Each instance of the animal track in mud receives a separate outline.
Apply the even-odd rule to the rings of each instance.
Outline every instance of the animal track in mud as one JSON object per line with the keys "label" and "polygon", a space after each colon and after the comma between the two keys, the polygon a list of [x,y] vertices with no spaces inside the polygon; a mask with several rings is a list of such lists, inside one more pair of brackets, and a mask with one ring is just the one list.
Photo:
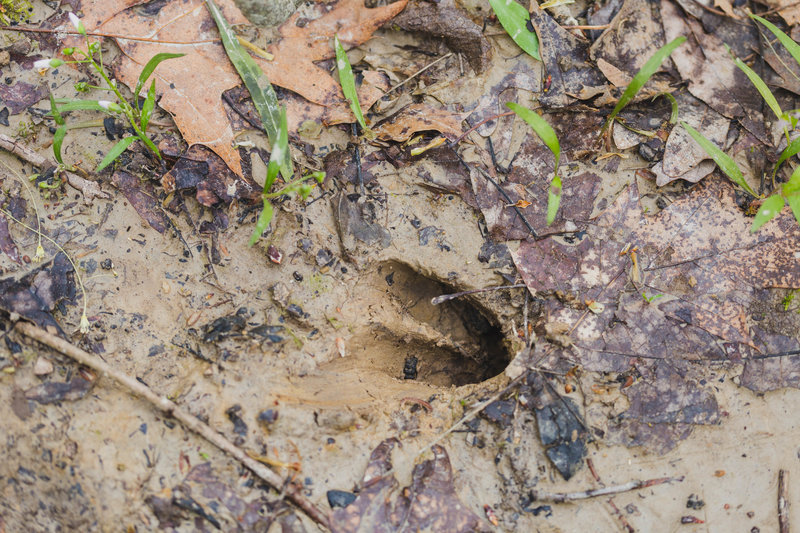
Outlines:
{"label": "animal track in mud", "polygon": [[510,359],[504,335],[493,312],[466,298],[457,299],[437,305],[430,303],[433,297],[458,291],[454,287],[421,274],[401,262],[391,261],[378,265],[363,281],[368,287],[379,288],[381,298],[365,297],[363,320],[348,343],[349,364],[367,370],[377,370],[396,378],[403,378],[407,359],[414,356],[417,360],[416,381],[436,386],[457,386],[484,381],[502,372]]}

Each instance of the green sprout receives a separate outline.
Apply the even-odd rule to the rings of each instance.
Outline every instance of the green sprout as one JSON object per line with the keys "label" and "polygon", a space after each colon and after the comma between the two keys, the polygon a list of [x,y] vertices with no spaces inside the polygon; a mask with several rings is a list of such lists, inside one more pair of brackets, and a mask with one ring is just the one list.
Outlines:
{"label": "green sprout", "polygon": [[288,142],[288,129],[285,108],[281,107],[280,112],[280,123],[278,136],[274,145],[273,144],[262,194],[263,207],[249,242],[250,246],[254,245],[269,226],[274,214],[274,209],[270,201],[284,195],[296,194],[303,200],[307,199],[313,189],[313,184],[307,183],[308,179],[313,179],[320,183],[325,179],[325,172],[319,171],[291,180],[278,190],[270,191],[277,179],[282,163],[285,159],[285,153],[289,151]]}
{"label": "green sprout", "polygon": [[562,192],[562,183],[561,179],[558,175],[558,170],[560,159],[560,145],[556,133],[546,120],[532,110],[512,102],[505,104],[529,125],[551,151],[555,159],[554,175],[552,179],[548,190],[547,221],[547,225],[551,225],[554,221],[559,208]]}
{"label": "green sprout", "polygon": [[661,294],[657,294],[650,296],[648,296],[646,292],[642,292],[641,295],[644,300],[649,304],[653,303],[653,302],[659,298],[661,298],[665,295]]}
{"label": "green sprout", "polygon": [[686,37],[680,36],[660,48],[650,57],[633,78],[623,93],[612,112],[607,119],[601,131],[606,131],[613,122],[618,114],[636,95],[639,91],[644,86],[660,67],[663,62],[675,49],[686,41]]}
{"label": "green sprout", "polygon": [[[789,128],[794,129],[798,123],[797,110],[787,111],[782,110],[777,100],[762,78],[740,59],[732,56],[735,64],[746,75],[783,126],[784,133],[787,140],[787,146],[781,153],[773,170],[773,181],[781,164],[800,152],[800,138],[790,140]],[[788,181],[781,186],[781,190],[764,199],[755,216],[750,231],[755,232],[780,213],[785,205],[789,206],[796,220],[800,225],[800,166],[796,167]],[[700,146],[710,155],[720,169],[735,183],[739,185],[754,197],[758,197],[745,180],[743,174],[734,160],[688,124],[681,122],[683,126]],[[800,66],[800,46],[783,32],[764,19],[755,15],[749,15],[770,30],[787,49]]]}
{"label": "green sprout", "polygon": [[528,10],[514,0],[489,0],[490,5],[501,25],[516,44],[529,55],[535,59],[541,61],[541,57],[539,53],[539,42],[536,32],[529,30],[530,16]]}
{"label": "green sprout", "polygon": [[[281,115],[276,93],[264,72],[242,46],[240,40],[213,0],[206,0],[206,5],[217,25],[226,54],[245,84],[267,134],[271,148],[277,144],[279,135]],[[284,159],[280,163],[280,169],[284,179],[290,179],[293,174],[293,169],[291,155],[288,149],[283,155]]]}
{"label": "green sprout", "polygon": [[343,93],[348,101],[351,109],[355,117],[363,132],[367,135],[372,135],[372,132],[367,125],[361,108],[356,90],[354,77],[351,65],[347,57],[346,53],[337,35],[335,37],[334,45],[335,43],[336,62],[339,79]]}
{"label": "green sprout", "polygon": [[[62,155],[62,146],[68,127],[62,114],[73,110],[93,110],[100,111],[112,116],[124,115],[136,135],[124,138],[114,145],[95,170],[100,172],[118,158],[134,141],[139,140],[161,161],[161,153],[146,133],[155,105],[155,79],[151,84],[141,107],[129,103],[122,94],[116,82],[110,78],[104,67],[101,42],[90,39],[82,22],[74,13],[70,12],[69,16],[74,28],[85,38],[86,50],[70,47],[62,50],[63,55],[77,59],[65,61],[56,58],[39,60],[33,65],[41,74],[49,68],[56,68],[63,64],[89,64],[103,80],[104,85],[91,85],[84,82],[77,85],[76,90],[83,92],[92,89],[107,91],[113,94],[117,102],[106,100],[84,100],[56,99],[50,95],[51,114],[58,127],[54,136],[53,147],[54,156],[59,164],[66,168]],[[168,59],[181,57],[185,54],[159,53],[151,58],[141,72],[132,97],[136,99],[159,63]]]}
{"label": "green sprout", "polygon": [[2,0],[0,3],[0,23],[3,25],[7,25],[28,19],[33,9],[29,0]]}

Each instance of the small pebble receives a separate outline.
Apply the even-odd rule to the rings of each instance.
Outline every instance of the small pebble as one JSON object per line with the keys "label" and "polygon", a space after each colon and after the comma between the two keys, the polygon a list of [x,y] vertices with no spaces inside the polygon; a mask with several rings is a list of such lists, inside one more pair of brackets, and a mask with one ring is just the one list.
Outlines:
{"label": "small pebble", "polygon": [[47,359],[43,357],[38,357],[34,365],[33,371],[36,376],[42,376],[47,375],[53,372],[54,368],[52,363]]}

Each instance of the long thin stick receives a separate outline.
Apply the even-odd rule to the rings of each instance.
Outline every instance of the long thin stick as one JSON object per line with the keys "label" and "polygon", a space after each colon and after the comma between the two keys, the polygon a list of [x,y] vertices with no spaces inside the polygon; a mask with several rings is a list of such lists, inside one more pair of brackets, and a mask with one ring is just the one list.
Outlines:
{"label": "long thin stick", "polygon": [[453,55],[451,52],[435,60],[416,72],[412,74],[407,78],[401,82],[394,86],[384,92],[384,96],[390,93],[408,82],[424,72],[436,64],[444,60]]}
{"label": "long thin stick", "polygon": [[154,393],[146,386],[135,379],[115,369],[99,358],[75,346],[63,339],[29,323],[17,322],[16,329],[23,334],[54,349],[80,363],[108,376],[128,390],[145,399],[158,409],[181,422],[185,427],[199,435],[240,462],[260,478],[278,491],[284,491],[290,500],[301,509],[313,520],[326,528],[330,529],[328,517],[323,511],[307,500],[299,489],[266,466],[250,457],[243,451],[219,433],[171,401]]}
{"label": "long thin stick", "polygon": [[[45,169],[55,165],[53,162],[17,142],[12,138],[0,133],[0,147],[26,161],[35,167]],[[93,198],[97,197],[99,198],[110,199],[110,195],[100,189],[97,183],[88,180],[68,171],[64,171],[67,177],[67,182],[73,187],[83,193],[86,203],[90,203]]]}
{"label": "long thin stick", "polygon": [[470,290],[437,296],[431,299],[431,304],[435,305],[464,296],[485,292],[499,290],[527,287],[525,284],[513,284],[515,285],[510,285],[491,287]]}
{"label": "long thin stick", "polygon": [[778,485],[778,513],[779,533],[789,533],[790,529],[789,518],[788,480],[788,471],[783,469],[779,470]]}
{"label": "long thin stick", "polygon": [[[163,44],[189,45],[213,43],[219,43],[221,39],[214,39],[191,41],[171,41],[149,38],[128,36],[124,35],[87,31],[85,35],[92,36],[101,37],[142,42],[147,42]],[[38,28],[19,26],[0,26],[0,30],[15,31],[37,33],[49,33],[63,35],[83,35],[76,31],[54,29]]]}
{"label": "long thin stick", "polygon": [[633,481],[619,485],[569,493],[552,493],[534,490],[531,494],[533,501],[557,503],[562,503],[613,494],[617,494],[630,491],[676,481],[681,483],[684,479],[682,475],[681,477],[668,477],[645,480]]}

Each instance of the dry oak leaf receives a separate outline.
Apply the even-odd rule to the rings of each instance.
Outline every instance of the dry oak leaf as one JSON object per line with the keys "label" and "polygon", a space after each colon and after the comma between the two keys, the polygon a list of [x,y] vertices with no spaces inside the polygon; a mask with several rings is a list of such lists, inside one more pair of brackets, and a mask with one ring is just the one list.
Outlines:
{"label": "dry oak leaf", "polygon": [[[708,357],[728,358],[735,352],[744,353],[751,349],[770,350],[762,335],[752,336],[751,308],[759,303],[759,291],[766,288],[800,288],[800,259],[796,254],[800,229],[787,209],[775,220],[753,235],[749,232],[750,221],[736,204],[732,185],[715,174],[654,217],[643,217],[638,206],[638,189],[633,185],[599,218],[580,242],[570,244],[551,238],[538,241],[524,241],[512,257],[527,286],[534,291],[559,291],[575,294],[578,301],[596,301],[604,303],[604,312],[584,318],[574,334],[575,345],[587,347],[593,353],[591,362],[581,361],[588,369],[605,370],[612,353],[626,352],[633,356],[681,358]],[[551,319],[571,323],[578,310],[552,309]],[[664,295],[658,300],[645,306],[641,292]],[[637,247],[635,264],[631,253],[621,254],[627,245]],[[625,293],[633,296],[627,304],[621,305]],[[640,308],[635,314],[626,312],[633,307]]]}
{"label": "dry oak leaf", "polygon": [[[118,80],[133,88],[145,63],[157,53],[185,53],[184,57],[167,61],[160,65],[154,75],[160,106],[173,115],[176,124],[189,145],[200,144],[207,146],[220,156],[233,171],[242,176],[241,156],[234,147],[234,131],[228,120],[221,96],[223,92],[243,83],[229,61],[220,42],[216,26],[208,13],[203,0],[168,1],[158,9],[147,10],[136,7],[143,2],[132,0],[113,0],[106,2],[81,2],[80,7],[87,30],[129,37],[115,39],[124,55],[115,66],[114,73]],[[345,44],[356,45],[366,41],[377,28],[403,9],[407,0],[403,0],[382,8],[367,9],[359,0],[342,0],[334,4],[319,4],[314,6],[327,12],[302,26],[296,14],[280,28],[282,39],[268,49],[275,57],[272,63],[255,58],[272,83],[298,93],[312,102],[343,109],[340,115],[348,109],[338,84],[327,72],[315,66],[313,62],[334,56],[331,40],[335,32]],[[249,23],[231,0],[219,0],[218,5],[232,25]],[[325,106],[317,109],[317,113],[326,112]]]}
{"label": "dry oak leaf", "polygon": [[462,134],[461,118],[459,114],[440,109],[430,107],[424,104],[411,104],[378,126],[374,130],[378,137],[383,140],[393,140],[399,142],[404,142],[420,131],[437,131],[443,134],[451,140]]}

